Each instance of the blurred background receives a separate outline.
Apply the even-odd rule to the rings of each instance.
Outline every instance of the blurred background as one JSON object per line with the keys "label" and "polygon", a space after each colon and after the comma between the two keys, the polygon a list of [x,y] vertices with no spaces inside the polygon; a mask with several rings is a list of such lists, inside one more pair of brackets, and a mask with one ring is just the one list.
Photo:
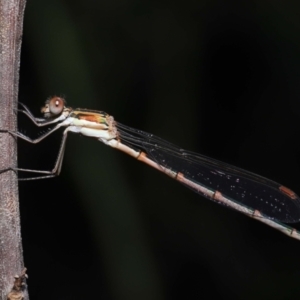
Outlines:
{"label": "blurred background", "polygon": [[[48,96],[65,96],[69,106],[106,111],[123,124],[150,132],[185,149],[203,154],[254,172],[283,184],[300,194],[299,176],[300,164],[299,126],[300,108],[300,3],[276,1],[183,1],[55,0],[29,0],[26,8],[22,51],[19,100],[27,105],[36,116],[40,116],[40,110]],[[221,299],[298,299],[300,295],[300,243],[260,223],[205,199],[164,175],[122,153],[93,140],[70,133],[61,175],[54,179],[20,182],[20,203],[25,264],[28,269],[30,299],[57,300],[74,299],[134,299],[153,300],[202,299],[214,297]],[[37,146],[18,141],[19,167],[38,169],[53,169],[62,132],[58,132]],[[43,131],[20,114],[19,131],[34,137],[39,136]]]}

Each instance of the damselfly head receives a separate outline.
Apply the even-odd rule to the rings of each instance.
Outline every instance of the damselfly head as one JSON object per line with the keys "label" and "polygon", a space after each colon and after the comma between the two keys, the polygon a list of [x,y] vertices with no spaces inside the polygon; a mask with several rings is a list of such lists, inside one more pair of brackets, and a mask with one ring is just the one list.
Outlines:
{"label": "damselfly head", "polygon": [[50,98],[45,102],[45,106],[43,107],[42,107],[41,111],[44,115],[45,118],[57,117],[58,116],[62,113],[65,107],[65,99],[61,97],[55,96]]}

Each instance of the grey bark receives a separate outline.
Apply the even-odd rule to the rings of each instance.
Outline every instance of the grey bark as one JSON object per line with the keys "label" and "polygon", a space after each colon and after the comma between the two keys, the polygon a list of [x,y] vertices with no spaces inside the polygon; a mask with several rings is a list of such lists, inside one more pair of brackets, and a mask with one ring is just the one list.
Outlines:
{"label": "grey bark", "polygon": [[[17,127],[16,114],[14,110],[17,106],[19,76],[20,54],[23,23],[23,17],[25,5],[25,0],[0,0],[0,129],[7,129],[15,132]],[[0,174],[0,300],[6,299],[14,284],[14,276],[22,273],[24,267],[23,260],[20,227],[17,174],[11,170]],[[7,133],[0,133],[0,170],[10,167],[15,167],[17,163],[17,148],[16,139]],[[27,292],[24,299],[28,299]]]}

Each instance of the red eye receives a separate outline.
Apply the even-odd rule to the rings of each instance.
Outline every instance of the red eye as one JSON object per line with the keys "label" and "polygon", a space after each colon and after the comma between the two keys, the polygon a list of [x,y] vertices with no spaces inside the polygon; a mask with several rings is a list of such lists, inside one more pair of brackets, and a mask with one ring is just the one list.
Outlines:
{"label": "red eye", "polygon": [[49,102],[49,110],[52,115],[57,115],[61,114],[64,108],[64,106],[65,102],[63,98],[59,97],[53,97]]}

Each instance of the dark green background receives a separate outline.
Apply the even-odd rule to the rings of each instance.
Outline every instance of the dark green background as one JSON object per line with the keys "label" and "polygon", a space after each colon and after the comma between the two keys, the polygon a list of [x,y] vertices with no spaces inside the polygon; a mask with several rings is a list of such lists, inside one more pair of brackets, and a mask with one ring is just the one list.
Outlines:
{"label": "dark green background", "polygon": [[[52,95],[65,95],[69,106],[107,111],[123,124],[150,132],[184,148],[210,156],[254,172],[282,183],[300,194],[299,175],[300,55],[300,3],[278,1],[157,1],[29,0],[26,6],[21,67],[19,100],[24,103],[37,115],[46,98]],[[25,263],[28,270],[30,299],[112,299],[174,300],[179,299],[298,299],[300,295],[300,241],[293,240],[262,224],[207,200],[156,171],[94,140],[78,136],[70,133],[61,175],[55,179],[20,182],[20,193],[22,229]],[[27,168],[52,169],[55,160],[61,134],[57,134],[36,146],[19,141],[19,165]],[[41,131],[20,115],[19,126],[21,131],[35,138]]]}

